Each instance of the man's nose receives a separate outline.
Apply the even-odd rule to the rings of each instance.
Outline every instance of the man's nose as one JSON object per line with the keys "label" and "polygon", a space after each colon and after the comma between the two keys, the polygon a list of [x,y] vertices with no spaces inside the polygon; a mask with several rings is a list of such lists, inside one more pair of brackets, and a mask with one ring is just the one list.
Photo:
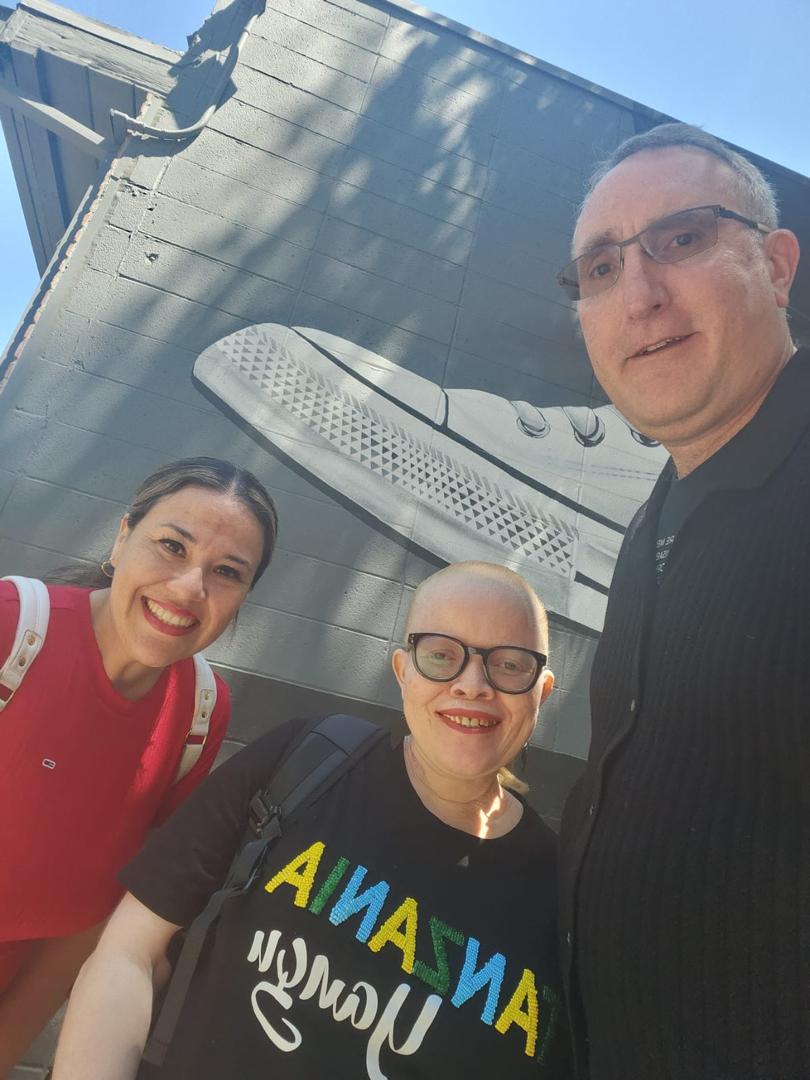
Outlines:
{"label": "man's nose", "polygon": [[667,267],[655,262],[641,247],[637,242],[623,249],[623,267],[618,285],[622,292],[624,307],[629,317],[636,319],[641,318],[666,306],[669,300],[665,279]]}
{"label": "man's nose", "polygon": [[486,680],[482,658],[478,655],[473,654],[463,669],[453,682],[452,689],[453,694],[470,698],[487,697],[493,695],[493,689]]}

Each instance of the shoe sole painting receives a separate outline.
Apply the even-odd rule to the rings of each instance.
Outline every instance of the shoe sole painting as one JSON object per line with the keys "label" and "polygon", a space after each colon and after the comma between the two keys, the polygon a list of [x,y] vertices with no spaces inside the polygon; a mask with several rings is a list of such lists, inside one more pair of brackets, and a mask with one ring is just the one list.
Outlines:
{"label": "shoe sole painting", "polygon": [[607,591],[624,529],[636,507],[646,498],[666,458],[663,450],[634,433],[612,408],[544,407],[475,390],[446,389],[346,340],[316,329],[259,323],[227,336],[206,349],[195,362],[194,374],[229,410],[313,477],[397,533],[403,540],[443,560],[482,559],[511,565],[534,583],[550,610],[592,630],[601,630]]}

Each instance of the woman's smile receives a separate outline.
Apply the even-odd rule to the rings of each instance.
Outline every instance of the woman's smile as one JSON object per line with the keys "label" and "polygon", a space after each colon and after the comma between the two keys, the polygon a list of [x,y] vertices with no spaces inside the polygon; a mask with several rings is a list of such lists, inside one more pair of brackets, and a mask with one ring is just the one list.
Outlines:
{"label": "woman's smile", "polygon": [[440,720],[453,729],[464,734],[478,734],[482,735],[491,732],[501,724],[501,720],[490,713],[466,708],[453,707],[447,709],[437,710],[436,714]]}
{"label": "woman's smile", "polygon": [[148,623],[159,631],[174,636],[181,636],[191,631],[199,624],[199,620],[191,613],[166,602],[160,602],[148,597],[142,597],[142,604],[144,615]]}

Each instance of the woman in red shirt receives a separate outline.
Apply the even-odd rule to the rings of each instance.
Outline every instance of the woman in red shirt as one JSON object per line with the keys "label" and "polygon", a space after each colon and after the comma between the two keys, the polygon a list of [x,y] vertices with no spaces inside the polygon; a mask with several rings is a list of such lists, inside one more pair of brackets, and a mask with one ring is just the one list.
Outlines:
{"label": "woman in red shirt", "polygon": [[[4,1076],[61,1003],[121,893],[115,874],[139,849],[149,828],[164,821],[210,770],[226,730],[230,713],[227,686],[216,677],[216,703],[208,721],[208,733],[196,763],[186,772],[181,764],[198,702],[194,657],[221,635],[268,564],[276,540],[277,515],[269,494],[251,473],[214,458],[196,458],[165,465],[143,482],[123,518],[109,558],[77,585],[49,585],[50,617],[43,647],[1,716],[0,863],[0,1077]],[[18,592],[12,581],[0,581],[0,667],[12,648],[20,612]]]}

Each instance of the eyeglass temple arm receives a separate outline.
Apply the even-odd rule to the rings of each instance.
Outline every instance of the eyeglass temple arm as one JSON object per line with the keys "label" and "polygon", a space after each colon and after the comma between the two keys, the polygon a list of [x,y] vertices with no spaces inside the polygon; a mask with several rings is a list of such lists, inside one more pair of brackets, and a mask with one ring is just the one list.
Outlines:
{"label": "eyeglass temple arm", "polygon": [[716,210],[717,216],[726,218],[736,220],[766,235],[773,231],[762,223],[746,217],[732,210],[717,205]]}

